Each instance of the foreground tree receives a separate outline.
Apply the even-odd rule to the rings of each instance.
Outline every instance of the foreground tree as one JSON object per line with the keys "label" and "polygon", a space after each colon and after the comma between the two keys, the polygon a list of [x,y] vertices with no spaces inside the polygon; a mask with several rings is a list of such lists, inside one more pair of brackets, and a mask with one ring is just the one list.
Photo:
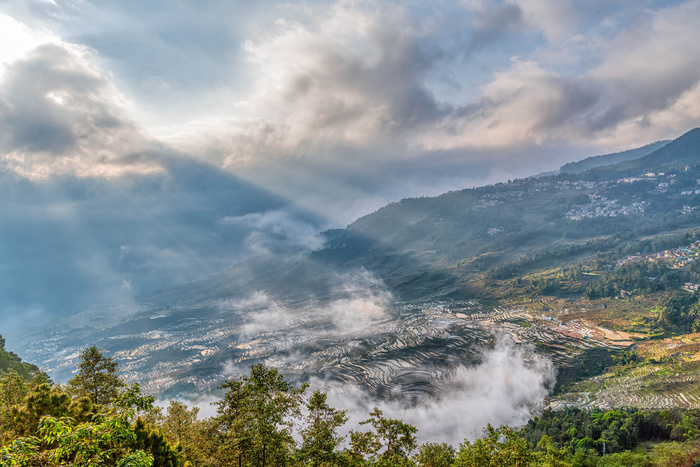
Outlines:
{"label": "foreground tree", "polygon": [[459,453],[454,465],[458,467],[483,467],[500,466],[527,467],[537,465],[534,451],[527,441],[519,436],[509,427],[505,426],[495,429],[489,424],[486,429],[483,437],[472,442],[466,441],[460,445]]}
{"label": "foreground tree", "polygon": [[445,443],[425,443],[419,447],[418,452],[414,457],[414,459],[420,467],[449,467],[453,465],[456,453],[454,447]]}
{"label": "foreground tree", "polygon": [[338,410],[330,407],[327,403],[327,394],[320,391],[315,391],[306,405],[308,412],[305,425],[300,432],[302,443],[297,452],[297,459],[301,464],[314,467],[342,465],[343,459],[337,449],[345,438],[337,434],[337,429],[343,425],[348,419],[345,410]]}
{"label": "foreground tree", "polygon": [[[62,466],[92,466],[149,467],[153,466],[153,455],[137,447],[139,442],[135,428],[135,414],[137,410],[144,410],[151,406],[154,400],[153,396],[143,396],[137,386],[133,386],[115,401],[115,408],[103,413],[95,414],[89,422],[79,423],[71,417],[61,417],[45,416],[40,420],[36,436],[20,437],[0,451],[0,463],[4,466],[12,467],[41,465]],[[177,463],[167,464],[174,467]]]}
{"label": "foreground tree", "polygon": [[397,466],[409,466],[414,464],[410,459],[410,453],[417,448],[416,435],[417,429],[413,426],[396,419],[384,418],[381,410],[375,407],[370,414],[371,418],[359,423],[363,425],[371,425],[373,429],[365,433],[351,430],[350,435],[351,445],[350,456],[354,463],[362,462],[362,459],[368,459],[376,465]]}
{"label": "foreground tree", "polygon": [[82,351],[78,365],[78,373],[68,383],[67,388],[68,392],[77,396],[86,396],[95,404],[99,406],[104,406],[117,399],[119,392],[125,385],[118,375],[117,363],[110,358],[103,355],[102,351],[95,346],[91,346]]}
{"label": "foreground tree", "polygon": [[228,390],[223,400],[218,403],[217,415],[213,420],[211,434],[217,448],[214,454],[220,466],[281,466],[288,465],[292,459],[294,443],[291,418],[299,415],[301,399],[307,385],[295,388],[292,382],[285,381],[282,375],[275,369],[259,364],[251,366],[250,375],[240,379],[226,382],[219,387]]}
{"label": "foreground tree", "polygon": [[536,451],[527,440],[521,437],[511,428],[507,426],[502,426],[496,429],[489,424],[484,431],[484,436],[472,442],[466,441],[460,444],[460,448],[456,459],[453,465],[457,467],[484,467],[501,466],[524,467],[565,467],[571,465],[565,461],[567,454],[567,448],[555,449],[548,435],[540,439]]}
{"label": "foreground tree", "polygon": [[30,389],[20,403],[13,405],[9,410],[8,422],[7,427],[18,436],[29,436],[34,434],[37,430],[43,417],[49,416],[55,418],[69,417],[78,423],[90,420],[94,413],[94,407],[87,397],[72,398],[58,387],[53,387],[48,384],[41,384]]}
{"label": "foreground tree", "polygon": [[162,430],[171,445],[179,450],[181,458],[185,465],[197,466],[204,465],[207,455],[207,451],[212,449],[206,434],[206,422],[198,420],[198,416],[199,408],[195,407],[190,409],[183,403],[171,400],[165,416],[160,424]]}

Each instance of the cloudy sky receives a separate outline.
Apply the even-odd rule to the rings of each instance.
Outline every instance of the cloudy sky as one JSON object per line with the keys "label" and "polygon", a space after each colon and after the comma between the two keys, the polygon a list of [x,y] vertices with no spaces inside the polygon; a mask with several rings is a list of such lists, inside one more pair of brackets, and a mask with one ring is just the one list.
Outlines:
{"label": "cloudy sky", "polygon": [[700,1],[556,0],[317,1],[301,2],[207,0],[203,1],[0,0],[0,164],[20,176],[35,181],[57,176],[110,177],[155,173],[164,168],[142,154],[157,146],[209,162],[330,218],[330,222],[341,226],[389,201],[538,173],[590,155],[621,150],[677,136],[700,124]]}

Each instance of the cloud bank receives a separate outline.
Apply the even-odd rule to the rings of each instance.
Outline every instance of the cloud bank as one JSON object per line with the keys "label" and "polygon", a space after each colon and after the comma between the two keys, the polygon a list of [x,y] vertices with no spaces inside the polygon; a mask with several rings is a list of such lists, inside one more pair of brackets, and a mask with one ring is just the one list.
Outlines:
{"label": "cloud bank", "polygon": [[[409,7],[389,3],[339,2],[327,7],[309,7],[314,17],[280,18],[262,35],[243,43],[247,58],[257,75],[253,92],[241,105],[242,110],[256,117],[193,122],[193,128],[203,136],[188,141],[190,149],[205,147],[204,138],[211,141],[210,157],[218,156],[221,165],[236,167],[277,159],[310,157],[329,158],[342,149],[353,149],[354,158],[377,157],[404,159],[453,150],[466,151],[465,157],[480,157],[473,152],[507,148],[538,146],[553,142],[635,144],[638,140],[626,128],[652,129],[659,138],[684,120],[685,126],[697,124],[698,114],[690,95],[698,84],[697,20],[700,15],[700,5],[693,1],[654,10],[608,9],[609,22],[596,25],[585,24],[588,12],[580,2],[538,2],[493,4],[484,2],[441,5],[441,9],[427,7],[428,22]],[[535,52],[511,55],[464,94],[465,81],[469,82],[469,64],[493,44],[508,46],[514,37],[533,35],[540,31],[539,41],[531,38]],[[686,109],[671,125],[662,114],[675,104]],[[622,25],[621,15],[639,15],[639,20]],[[452,86],[461,100],[442,95]],[[584,51],[583,40],[590,43]]]}

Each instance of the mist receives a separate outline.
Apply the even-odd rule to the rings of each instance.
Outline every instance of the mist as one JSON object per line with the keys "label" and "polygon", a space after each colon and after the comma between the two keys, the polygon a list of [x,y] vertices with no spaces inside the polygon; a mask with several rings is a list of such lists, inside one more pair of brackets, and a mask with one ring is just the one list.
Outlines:
{"label": "mist", "polygon": [[151,154],[164,169],[163,173],[111,178],[66,176],[58,179],[29,181],[6,173],[0,173],[1,216],[5,220],[0,227],[3,246],[0,250],[0,316],[4,316],[2,333],[11,341],[31,325],[42,325],[91,308],[128,303],[156,291],[202,279],[255,255],[284,253],[291,255],[321,246],[323,240],[319,233],[325,221],[290,202],[214,167],[180,158],[175,153]]}
{"label": "mist", "polygon": [[349,422],[344,429],[364,430],[358,423],[368,418],[374,406],[380,408],[385,417],[403,420],[419,429],[417,435],[419,442],[446,442],[456,447],[466,439],[473,440],[480,437],[488,424],[495,426],[506,425],[515,427],[524,425],[527,421],[541,412],[545,398],[555,383],[555,371],[551,360],[535,353],[533,347],[517,345],[510,339],[501,337],[494,348],[482,349],[483,362],[473,367],[458,367],[451,376],[440,382],[441,392],[438,397],[425,399],[416,405],[410,405],[400,400],[390,401],[376,399],[349,385],[340,385],[319,381],[312,382],[312,388],[317,387],[327,391],[329,395],[329,405],[348,411]]}

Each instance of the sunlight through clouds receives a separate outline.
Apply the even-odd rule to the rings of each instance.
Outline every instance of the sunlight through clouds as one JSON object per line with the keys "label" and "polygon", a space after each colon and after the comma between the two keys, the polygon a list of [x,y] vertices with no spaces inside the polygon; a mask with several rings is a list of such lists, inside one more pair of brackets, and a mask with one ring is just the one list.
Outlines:
{"label": "sunlight through clouds", "polygon": [[0,48],[0,80],[2,80],[7,65],[25,56],[29,51],[46,42],[57,42],[56,39],[47,34],[39,34],[13,18],[5,14],[0,13],[0,43],[3,45]]}

